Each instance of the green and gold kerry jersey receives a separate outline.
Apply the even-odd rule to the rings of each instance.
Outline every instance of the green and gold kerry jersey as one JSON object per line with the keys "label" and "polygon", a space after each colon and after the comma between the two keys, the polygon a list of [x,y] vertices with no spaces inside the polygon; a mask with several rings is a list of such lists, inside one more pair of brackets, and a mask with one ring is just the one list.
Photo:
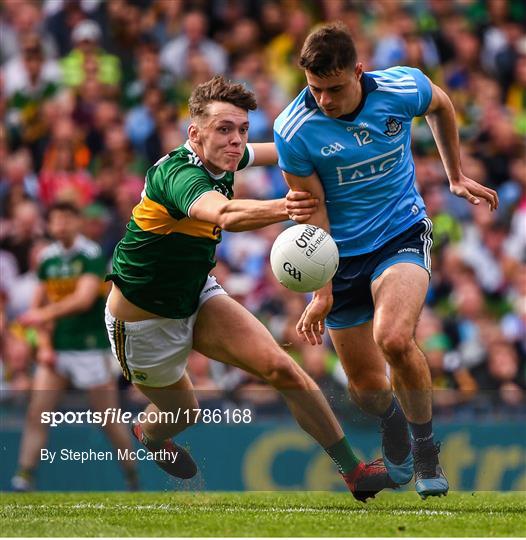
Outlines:
{"label": "green and gold kerry jersey", "polygon": [[[187,142],[162,158],[148,170],[141,200],[134,209],[124,237],[116,247],[113,258],[113,270],[106,278],[115,282],[128,300],[140,308],[167,318],[186,318],[196,311],[200,294],[210,271],[215,265],[215,249],[221,238],[221,229],[218,225],[189,218],[191,205],[205,193],[216,190],[231,200],[233,193],[234,172],[227,172],[217,175],[208,171]],[[248,145],[237,169],[247,167],[252,160],[252,153]]]}
{"label": "green and gold kerry jersey", "polygon": [[53,345],[56,350],[73,350],[108,349],[109,345],[104,320],[105,288],[103,281],[106,265],[98,245],[85,237],[78,235],[71,249],[65,249],[61,243],[56,242],[46,247],[42,254],[38,270],[38,277],[45,287],[49,302],[57,302],[74,292],[80,277],[85,274],[95,274],[101,278],[100,295],[88,311],[60,318],[56,321],[53,336]]}

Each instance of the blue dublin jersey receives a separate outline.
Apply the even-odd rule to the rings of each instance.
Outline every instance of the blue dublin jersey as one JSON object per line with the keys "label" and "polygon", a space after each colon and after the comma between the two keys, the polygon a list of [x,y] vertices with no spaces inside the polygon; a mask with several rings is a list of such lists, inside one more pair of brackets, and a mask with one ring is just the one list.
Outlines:
{"label": "blue dublin jersey", "polygon": [[407,67],[395,67],[385,70],[364,73],[361,80],[363,95],[362,101],[353,113],[336,119],[328,117],[321,112],[308,88],[304,89],[288,107],[279,115],[274,124],[274,136],[281,170],[303,178],[317,172],[324,188],[331,232],[339,248],[340,256],[352,256],[372,252],[425,217],[425,205],[415,186],[415,168],[411,152],[411,124],[413,117],[424,114],[431,101],[432,91],[430,82],[419,69]]}

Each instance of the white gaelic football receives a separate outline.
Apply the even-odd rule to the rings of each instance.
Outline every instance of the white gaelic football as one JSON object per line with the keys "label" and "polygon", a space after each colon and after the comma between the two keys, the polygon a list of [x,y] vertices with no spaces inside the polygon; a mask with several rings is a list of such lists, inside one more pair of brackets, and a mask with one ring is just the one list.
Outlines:
{"label": "white gaelic football", "polygon": [[339,255],[337,245],[331,236],[323,229],[312,225],[304,224],[298,224],[283,231],[276,239],[271,250],[270,259],[272,270],[278,281],[286,287],[297,292],[311,292],[319,289],[332,279],[338,267]]}

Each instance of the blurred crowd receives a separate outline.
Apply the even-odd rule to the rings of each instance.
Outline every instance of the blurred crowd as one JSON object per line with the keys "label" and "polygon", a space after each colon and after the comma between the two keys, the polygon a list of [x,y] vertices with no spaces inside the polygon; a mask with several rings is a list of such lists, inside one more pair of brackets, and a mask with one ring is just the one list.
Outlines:
{"label": "blurred crowd", "polygon": [[[58,201],[69,200],[83,209],[84,235],[100,244],[108,263],[141,192],[147,167],[185,140],[189,121],[187,100],[193,87],[219,73],[246,84],[257,94],[258,110],[250,113],[250,141],[271,141],[274,118],[306,83],[296,61],[305,36],[320,21],[341,20],[350,28],[366,71],[397,65],[416,66],[447,91],[455,105],[461,138],[463,172],[499,191],[499,211],[491,213],[485,205],[473,206],[449,194],[446,176],[425,119],[417,119],[413,126],[413,148],[418,184],[434,226],[433,279],[415,338],[428,358],[434,382],[436,412],[446,415],[524,412],[526,401],[526,4],[519,0],[4,0],[0,8],[0,112],[5,121],[0,129],[0,244],[1,352],[0,375],[3,390],[28,391],[36,345],[34,333],[16,321],[29,307],[34,289],[39,254],[50,241],[46,233],[46,208]],[[328,341],[322,348],[304,345],[295,334],[295,324],[308,299],[283,289],[271,275],[267,257],[273,240],[287,224],[277,224],[255,232],[223,234],[215,274],[228,292],[265,323],[275,337],[331,396],[345,389],[345,378]],[[274,393],[265,391],[257,380],[192,352],[188,372],[206,400],[220,400],[226,391],[231,400],[252,402],[263,411],[279,407]],[[236,197],[269,199],[283,196],[287,190],[278,167],[249,169],[236,174]]]}

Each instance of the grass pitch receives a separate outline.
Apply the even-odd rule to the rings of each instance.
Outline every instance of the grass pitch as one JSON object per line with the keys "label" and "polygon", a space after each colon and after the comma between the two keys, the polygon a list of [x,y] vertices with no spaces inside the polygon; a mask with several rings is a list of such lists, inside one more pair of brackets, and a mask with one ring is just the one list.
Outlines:
{"label": "grass pitch", "polygon": [[109,493],[47,493],[26,494],[0,493],[0,536],[120,536],[150,537],[159,536],[249,536],[299,537],[382,536],[418,537],[431,536],[525,536],[526,494],[485,492],[475,493],[451,493],[445,498],[430,498],[422,502],[415,493],[384,493],[365,505],[357,502],[348,493],[303,492],[197,493],[167,492]]}

